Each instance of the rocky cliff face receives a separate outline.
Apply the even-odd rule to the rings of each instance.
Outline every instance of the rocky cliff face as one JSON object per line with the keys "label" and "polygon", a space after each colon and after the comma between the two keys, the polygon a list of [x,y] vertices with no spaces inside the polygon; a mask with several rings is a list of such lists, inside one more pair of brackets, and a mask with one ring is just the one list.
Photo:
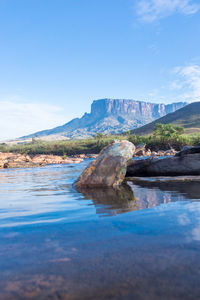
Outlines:
{"label": "rocky cliff face", "polygon": [[83,117],[74,119],[64,125],[49,130],[41,131],[23,138],[41,137],[58,138],[83,138],[90,137],[99,132],[106,134],[114,134],[137,128],[176,110],[181,108],[188,103],[182,102],[165,105],[166,104],[157,104],[132,100],[116,99],[102,99],[93,101],[91,108],[91,113],[85,113]]}
{"label": "rocky cliff face", "polygon": [[130,115],[132,118],[133,116],[137,118],[140,116],[143,117],[158,118],[172,112],[182,107],[187,104],[182,102],[169,104],[168,105],[162,104],[157,104],[151,103],[132,100],[116,99],[103,99],[101,100],[97,100],[93,101],[91,108],[91,115],[95,116],[99,116],[120,115]]}

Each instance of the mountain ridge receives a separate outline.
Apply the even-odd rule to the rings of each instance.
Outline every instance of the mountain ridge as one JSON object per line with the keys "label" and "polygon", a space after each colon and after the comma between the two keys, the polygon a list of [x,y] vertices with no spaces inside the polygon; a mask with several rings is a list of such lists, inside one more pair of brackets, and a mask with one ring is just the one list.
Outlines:
{"label": "mountain ridge", "polygon": [[131,133],[138,135],[144,135],[151,134],[153,131],[154,127],[156,123],[168,124],[171,123],[178,126],[182,126],[186,129],[186,133],[191,133],[200,132],[200,102],[195,102],[187,105],[174,112],[160,118],[154,121],[139,128],[132,130]]}
{"label": "mountain ridge", "polygon": [[76,118],[61,126],[55,127],[56,128],[41,131],[22,137],[19,139],[52,137],[53,139],[60,138],[66,138],[70,139],[90,137],[101,131],[104,134],[114,134],[121,133],[125,131],[133,129],[148,123],[171,112],[173,112],[187,104],[186,102],[179,102],[166,105],[162,103],[154,103],[134,100],[126,99],[116,99],[104,98],[106,99],[94,100],[91,105],[91,113],[86,113],[80,118]]}

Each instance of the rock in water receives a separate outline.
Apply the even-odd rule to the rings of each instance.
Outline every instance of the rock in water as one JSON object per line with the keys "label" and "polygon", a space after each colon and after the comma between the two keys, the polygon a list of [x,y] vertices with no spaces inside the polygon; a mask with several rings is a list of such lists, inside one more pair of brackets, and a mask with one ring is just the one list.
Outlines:
{"label": "rock in water", "polygon": [[191,154],[200,153],[200,146],[185,146],[181,149],[182,150],[175,155],[181,157],[182,157],[188,154]]}
{"label": "rock in water", "polygon": [[128,167],[126,176],[129,177],[134,176],[138,177],[155,176],[177,176],[196,175],[200,175],[200,148],[196,148],[186,149],[180,152],[175,156],[161,159],[157,158],[153,158],[137,160],[131,162]]}
{"label": "rock in water", "polygon": [[135,146],[131,142],[124,140],[121,141],[115,140],[101,151],[97,158],[91,162],[89,166],[85,169],[75,184],[77,188],[84,187],[103,187],[107,186],[108,187],[120,185],[123,181],[125,177],[128,161],[132,159],[135,150]]}

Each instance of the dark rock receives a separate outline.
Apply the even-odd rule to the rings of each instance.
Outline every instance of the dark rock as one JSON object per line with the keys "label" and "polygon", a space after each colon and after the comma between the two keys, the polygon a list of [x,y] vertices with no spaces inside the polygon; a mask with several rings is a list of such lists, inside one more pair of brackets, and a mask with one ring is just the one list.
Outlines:
{"label": "dark rock", "polygon": [[128,167],[126,176],[171,176],[194,175],[200,175],[200,153],[195,153],[193,154],[187,154],[179,156],[175,156],[167,158],[160,159],[152,158],[144,160],[142,160],[132,161],[130,165]]}
{"label": "dark rock", "polygon": [[153,160],[154,159],[150,158],[148,159],[144,159],[134,160],[128,165],[127,170],[126,177],[133,176],[149,176],[147,175],[148,169],[148,167],[152,164]]}
{"label": "dark rock", "polygon": [[165,192],[169,191],[174,192],[178,192],[179,195],[183,195],[187,198],[192,199],[200,199],[200,188],[199,190],[200,182],[200,176],[179,176],[175,177],[165,177],[145,178],[137,177],[127,178],[128,185],[131,181],[131,183],[142,188],[147,188],[153,190],[158,189]]}
{"label": "dark rock", "polygon": [[200,146],[184,146],[181,150],[181,151],[176,154],[176,156],[181,157],[185,155],[190,154],[200,153]]}

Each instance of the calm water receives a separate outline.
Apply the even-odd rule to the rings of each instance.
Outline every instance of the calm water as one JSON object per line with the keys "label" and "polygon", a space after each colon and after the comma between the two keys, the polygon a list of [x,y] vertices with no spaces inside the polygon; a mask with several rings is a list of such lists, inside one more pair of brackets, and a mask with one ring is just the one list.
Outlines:
{"label": "calm water", "polygon": [[129,186],[124,186],[117,190],[108,189],[100,190],[83,190],[78,192],[73,188],[72,184],[89,161],[76,165],[57,165],[31,169],[9,169],[0,171],[0,300],[54,299],[58,300],[103,299],[146,299],[150,300],[165,299],[200,299],[200,179],[184,181],[169,181],[165,179],[158,181],[151,179],[128,181]]}

